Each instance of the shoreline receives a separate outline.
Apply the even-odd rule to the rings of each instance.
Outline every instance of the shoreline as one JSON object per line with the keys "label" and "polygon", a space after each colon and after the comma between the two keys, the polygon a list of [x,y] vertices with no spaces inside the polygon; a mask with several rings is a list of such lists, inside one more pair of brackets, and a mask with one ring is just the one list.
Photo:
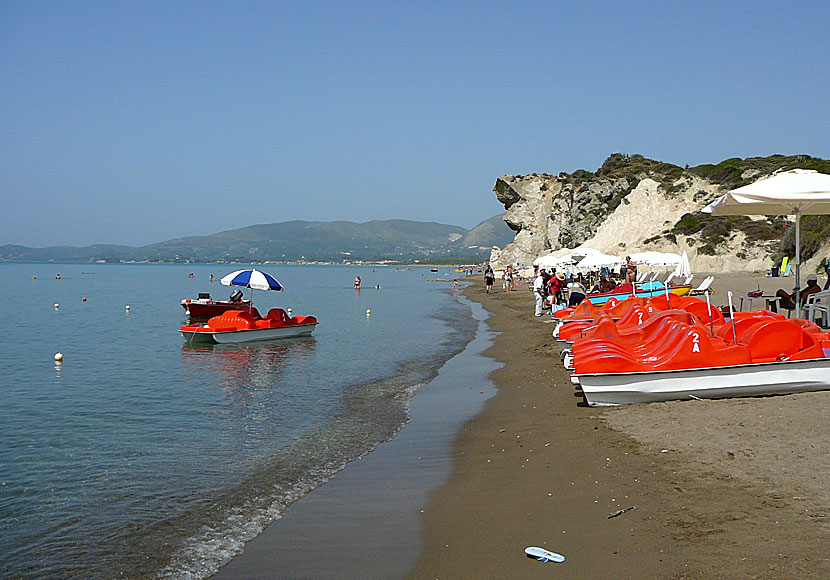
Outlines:
{"label": "shoreline", "polygon": [[[532,316],[533,303],[525,288],[515,292],[485,295],[480,282],[464,289],[468,298],[481,303],[492,316],[485,322],[497,335],[491,348],[484,353],[505,364],[491,375],[498,395],[488,400],[484,410],[464,426],[454,449],[455,465],[450,482],[432,493],[424,515],[423,551],[407,579],[462,578],[619,578],[781,578],[800,579],[830,577],[828,507],[830,492],[822,484],[830,464],[830,435],[823,433],[830,418],[830,391],[775,397],[670,402],[599,409],[585,406],[558,360],[559,347],[550,336],[549,326]],[[767,291],[793,284],[791,279],[766,279],[751,275],[718,275],[714,304],[726,303],[726,288],[733,289],[736,297],[759,285]],[[545,564],[525,558],[523,549],[534,544],[566,556],[565,564]]]}
{"label": "shoreline", "polygon": [[[527,288],[485,295],[481,280],[468,278],[462,294],[483,313],[475,339],[418,392],[412,403],[412,420],[389,442],[382,444],[296,504],[211,579],[270,578],[292,579],[405,578],[412,580],[479,578],[652,578],[672,580],[829,577],[830,491],[822,484],[830,465],[830,436],[821,428],[830,422],[830,391],[774,397],[669,402],[606,408],[588,408],[559,362],[559,347],[549,334],[553,326],[532,315],[533,302]],[[767,293],[792,281],[732,273],[718,276],[713,304],[726,303],[726,288],[734,289],[736,297],[760,285]],[[524,548],[537,545],[566,556],[563,564],[543,563],[526,558]],[[453,391],[464,400],[441,398]]]}
{"label": "shoreline", "polygon": [[[632,441],[604,426],[596,410],[581,405],[558,358],[559,349],[550,335],[553,326],[533,316],[533,299],[525,286],[509,294],[500,290],[486,296],[479,283],[464,289],[468,299],[480,302],[491,315],[485,323],[497,334],[492,347],[483,353],[505,364],[490,376],[497,386],[497,395],[487,401],[484,411],[467,423],[458,438],[454,452],[455,466],[450,483],[432,493],[424,517],[423,549],[417,564],[407,577],[412,580],[467,578],[556,578],[669,577],[680,568],[667,530],[642,507],[646,502],[644,483],[662,474]],[[545,564],[526,558],[524,548],[536,545],[566,556],[564,564]],[[639,507],[611,520],[608,515],[634,504]]]}
{"label": "shoreline", "polygon": [[419,514],[426,503],[428,493],[448,480],[452,467],[452,448],[458,431],[465,421],[481,411],[484,401],[496,393],[487,376],[498,364],[480,354],[491,342],[491,334],[481,322],[488,314],[476,303],[469,301],[471,321],[477,325],[473,338],[461,351],[443,364],[434,378],[417,390],[409,406],[410,419],[391,440],[380,444],[361,458],[350,462],[331,479],[288,507],[280,519],[273,522],[210,578],[218,580],[259,578],[302,579],[401,578],[408,572],[421,550]]}

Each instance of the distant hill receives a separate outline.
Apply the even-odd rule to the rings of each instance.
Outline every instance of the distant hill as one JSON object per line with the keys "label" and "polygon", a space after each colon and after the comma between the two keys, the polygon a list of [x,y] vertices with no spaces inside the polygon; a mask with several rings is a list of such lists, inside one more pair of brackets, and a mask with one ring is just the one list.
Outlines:
{"label": "distant hill", "polygon": [[508,227],[503,218],[503,215],[499,214],[483,222],[468,232],[464,236],[457,244],[459,247],[470,249],[478,248],[487,250],[487,257],[492,246],[497,246],[503,248],[514,240],[516,232]]}
{"label": "distant hill", "polygon": [[255,225],[205,236],[179,238],[140,247],[101,244],[84,247],[61,246],[42,248],[33,248],[17,245],[0,246],[0,261],[115,262],[202,262],[206,263],[317,262],[381,261],[451,263],[461,261],[477,261],[488,258],[493,244],[502,247],[513,239],[514,234],[498,215],[468,231],[461,227],[436,223],[404,220],[379,220],[361,223],[343,221],[327,222],[296,221]]}

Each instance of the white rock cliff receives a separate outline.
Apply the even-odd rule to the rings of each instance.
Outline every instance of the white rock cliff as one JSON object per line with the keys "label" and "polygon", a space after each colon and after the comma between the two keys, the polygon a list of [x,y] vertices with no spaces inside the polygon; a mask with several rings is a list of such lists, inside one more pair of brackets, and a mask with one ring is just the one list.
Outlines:
{"label": "white rock cliff", "polygon": [[[538,257],[565,248],[589,247],[609,254],[622,256],[629,253],[651,250],[680,253],[686,250],[694,272],[738,272],[766,271],[773,265],[769,256],[775,244],[749,244],[743,232],[735,232],[711,255],[697,251],[702,245],[699,235],[671,235],[670,231],[684,214],[699,211],[726,190],[722,186],[683,171],[682,176],[675,180],[661,180],[662,176],[642,176],[631,184],[628,178],[604,178],[594,176],[587,181],[574,183],[573,176],[541,174],[522,176],[505,175],[497,179],[493,191],[506,210],[503,218],[509,227],[517,232],[514,240],[503,249],[493,248],[491,263],[496,267],[512,264],[529,265]],[[818,254],[804,265],[804,272],[814,272],[821,258],[828,255],[830,246],[825,245]]]}

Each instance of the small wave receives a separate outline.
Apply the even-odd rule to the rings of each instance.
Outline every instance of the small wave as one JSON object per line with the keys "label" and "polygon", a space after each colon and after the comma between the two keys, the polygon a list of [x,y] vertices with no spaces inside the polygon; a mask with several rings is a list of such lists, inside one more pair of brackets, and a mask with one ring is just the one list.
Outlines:
{"label": "small wave", "polygon": [[[215,573],[235,556],[243,551],[245,544],[260,534],[266,526],[281,518],[285,508],[328,480],[330,476],[316,481],[299,482],[264,510],[258,509],[255,501],[229,514],[215,525],[205,526],[184,545],[173,557],[170,563],[157,573],[156,577],[162,579],[174,578],[188,580],[196,580],[208,577]],[[332,470],[332,476],[338,470]]]}
{"label": "small wave", "polygon": [[[282,517],[286,508],[332,478],[350,462],[361,458],[401,430],[409,420],[408,407],[418,389],[433,379],[445,362],[463,350],[474,337],[478,324],[469,314],[469,307],[459,304],[459,309],[451,309],[436,316],[451,329],[438,353],[414,359],[402,364],[393,375],[367,384],[357,384],[348,389],[342,412],[326,425],[304,436],[291,447],[264,461],[242,485],[220,498],[212,510],[215,523],[202,524],[196,533],[180,540],[165,564],[154,576],[161,580],[174,578],[196,580],[209,577],[243,551],[245,544],[255,538],[269,525]],[[217,509],[223,514],[216,519]]]}

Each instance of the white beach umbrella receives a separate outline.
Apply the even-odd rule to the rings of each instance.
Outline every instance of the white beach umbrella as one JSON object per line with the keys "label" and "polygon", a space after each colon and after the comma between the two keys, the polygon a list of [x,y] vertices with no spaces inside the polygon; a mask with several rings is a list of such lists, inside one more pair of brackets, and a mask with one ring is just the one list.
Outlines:
{"label": "white beach umbrella", "polygon": [[596,270],[604,267],[615,268],[619,268],[623,261],[620,257],[608,255],[601,252],[593,253],[586,256],[575,265],[582,270]]}
{"label": "white beach umbrella", "polygon": [[682,255],[675,253],[667,252],[669,253],[663,253],[663,264],[667,266],[676,265],[680,264],[682,261]]}
{"label": "white beach umbrella", "polygon": [[750,184],[730,191],[706,207],[701,211],[717,215],[795,215],[795,263],[796,281],[795,294],[796,316],[800,318],[800,215],[830,214],[830,175],[811,170],[794,169],[787,171],[779,172]]}
{"label": "white beach umbrella", "polygon": [[665,253],[654,251],[646,251],[637,253],[629,254],[632,260],[639,264],[650,266],[660,266],[675,265],[679,263],[681,259],[680,254],[670,253]]}
{"label": "white beach umbrella", "polygon": [[579,247],[571,251],[569,255],[574,262],[579,262],[588,257],[605,255],[600,251],[592,248],[586,247]]}
{"label": "white beach umbrella", "polygon": [[691,269],[690,262],[686,251],[684,250],[676,267],[672,274],[672,278],[679,278],[683,279],[687,278],[692,275]]}
{"label": "white beach umbrella", "polygon": [[559,265],[562,259],[549,255],[545,256],[541,256],[537,258],[533,261],[533,266],[546,269],[551,267],[555,267]]}
{"label": "white beach umbrella", "polygon": [[573,265],[575,262],[571,255],[571,251],[566,249],[562,249],[553,253],[540,256],[533,261],[532,265],[547,269],[553,267],[563,267],[567,265]]}

